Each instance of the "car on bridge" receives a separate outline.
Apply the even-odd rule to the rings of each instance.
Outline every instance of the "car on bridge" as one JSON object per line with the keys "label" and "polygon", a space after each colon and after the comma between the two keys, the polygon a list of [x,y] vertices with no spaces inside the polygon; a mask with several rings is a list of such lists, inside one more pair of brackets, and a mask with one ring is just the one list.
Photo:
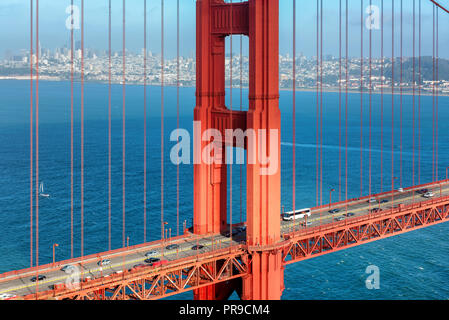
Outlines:
{"label": "car on bridge", "polygon": [[150,251],[146,253],[145,252],[145,257],[150,258],[148,257],[152,257],[158,254],[158,252],[154,250],[153,250],[151,251]]}
{"label": "car on bridge", "polygon": [[167,250],[171,250],[178,249],[179,247],[179,245],[177,244],[171,244],[172,245],[168,245],[166,248]]}
{"label": "car on bridge", "polygon": [[430,198],[434,197],[434,193],[430,191],[428,192],[427,192],[422,196],[426,198]]}
{"label": "car on bridge", "polygon": [[111,260],[109,259],[104,259],[102,260],[97,263],[99,266],[107,266],[107,265],[111,264]]}
{"label": "car on bridge", "polygon": [[416,191],[418,194],[424,194],[430,191],[426,188],[424,188]]}
{"label": "car on bridge", "polygon": [[382,209],[380,208],[374,208],[369,211],[372,213],[377,213],[382,211]]}
{"label": "car on bridge", "polygon": [[343,216],[338,216],[340,217],[335,217],[334,220],[337,221],[341,221],[345,219],[345,217]]}
{"label": "car on bridge", "polygon": [[351,212],[347,212],[349,213],[343,214],[347,217],[350,217],[355,215],[355,213]]}
{"label": "car on bridge", "polygon": [[379,201],[375,198],[371,198],[366,202],[369,203],[375,203]]}
{"label": "car on bridge", "polygon": [[152,257],[151,258],[145,259],[144,262],[148,264],[152,264],[159,261],[161,259]]}
{"label": "car on bridge", "polygon": [[63,267],[62,266],[61,271],[62,271],[69,274],[74,272],[76,271],[76,267],[72,265],[67,265]]}
{"label": "car on bridge", "polygon": [[303,226],[308,226],[312,225],[312,222],[308,221],[301,224]]}
{"label": "car on bridge", "polygon": [[133,270],[140,269],[148,266],[145,264],[137,264],[132,267],[133,268],[128,269],[129,272]]}
{"label": "car on bridge", "polygon": [[158,267],[168,264],[168,260],[164,259],[157,261],[151,264],[152,267]]}
{"label": "car on bridge", "polygon": [[333,209],[328,211],[330,214],[331,212],[331,214],[340,212],[340,209]]}
{"label": "car on bridge", "polygon": [[390,201],[387,199],[383,199],[379,202],[382,204],[383,203],[387,203]]}
{"label": "car on bridge", "polygon": [[39,276],[35,276],[30,279],[31,282],[42,281],[46,279],[46,276],[44,275],[37,275]]}
{"label": "car on bridge", "polygon": [[195,245],[190,249],[195,250],[200,250],[204,248],[204,246],[202,245]]}
{"label": "car on bridge", "polygon": [[2,293],[4,294],[0,294],[0,300],[8,300],[12,299],[16,297],[16,295],[9,294],[7,293]]}

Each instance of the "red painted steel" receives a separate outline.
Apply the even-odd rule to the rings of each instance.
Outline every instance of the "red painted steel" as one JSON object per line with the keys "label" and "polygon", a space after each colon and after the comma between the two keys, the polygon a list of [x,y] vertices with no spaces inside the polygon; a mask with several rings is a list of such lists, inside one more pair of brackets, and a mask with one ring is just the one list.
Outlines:
{"label": "red painted steel", "polygon": [[[278,1],[250,1],[234,4],[218,0],[197,0],[197,100],[193,118],[201,123],[200,138],[207,129],[218,129],[224,137],[226,129],[255,129],[257,140],[260,140],[259,129],[271,129],[280,130],[278,59],[279,54],[278,43]],[[280,240],[280,221],[277,213],[280,207],[280,169],[273,175],[260,175],[261,163],[257,161],[247,166],[247,239],[249,245],[272,245]],[[225,231],[227,227],[227,165],[202,163],[194,165],[194,230],[196,234],[217,233]],[[225,106],[225,37],[233,34],[246,34],[249,38],[249,112],[241,112],[230,110]],[[280,253],[274,256],[261,252],[254,254],[251,276],[245,279],[243,285],[243,297],[249,299],[279,299],[281,294],[281,284]],[[215,298],[214,289],[206,288],[196,292],[195,297],[199,299]],[[214,156],[223,159],[223,148],[226,144],[234,146],[234,141],[217,141],[219,151]],[[210,142],[202,141],[199,150],[204,150]],[[280,150],[280,138],[278,134],[277,150]],[[280,152],[278,152],[278,164],[280,164]]]}
{"label": "red painted steel", "polygon": [[[441,181],[406,188],[403,192],[413,192],[420,188],[440,185],[440,197],[404,205],[394,208],[308,228],[282,233],[279,215],[280,205],[280,152],[278,154],[278,169],[272,175],[262,175],[260,158],[255,164],[247,164],[247,220],[246,241],[223,248],[221,244],[212,240],[210,251],[169,261],[163,260],[156,266],[125,269],[121,272],[92,279],[85,278],[78,289],[70,289],[63,284],[55,285],[52,290],[42,290],[36,281],[36,292],[19,298],[28,299],[96,299],[101,300],[130,299],[145,300],[162,298],[193,290],[195,299],[226,299],[236,290],[242,299],[280,299],[284,286],[284,267],[289,264],[366,243],[449,221],[449,196],[441,196]],[[279,53],[279,3],[275,0],[251,0],[234,4],[218,0],[197,0],[197,83],[195,121],[201,121],[199,150],[203,150],[210,141],[202,141],[201,137],[207,129],[218,129],[224,138],[226,129],[255,129],[257,142],[263,136],[257,129],[280,130],[278,61]],[[169,240],[186,240],[199,242],[207,236],[216,235],[243,224],[227,225],[227,168],[225,164],[207,164],[202,162],[194,165],[194,234],[187,233]],[[249,112],[229,110],[225,104],[225,37],[235,34],[247,35],[249,39]],[[164,235],[163,206],[161,210],[162,239],[157,242],[138,245],[60,262],[39,266],[38,193],[36,191],[36,267],[0,274],[0,284],[44,272],[52,272],[69,263],[85,265],[107,255],[119,256],[125,262],[126,256],[150,245],[166,246]],[[38,1],[36,1],[36,182],[39,188],[39,121],[38,68],[39,56]],[[391,191],[347,200],[347,132],[346,128],[346,200],[324,205],[320,196],[320,205],[313,209],[314,213],[323,210],[366,202],[367,198],[394,195]],[[323,12],[317,0],[317,100],[318,104],[319,73],[323,60]],[[125,58],[123,54],[123,136],[125,132]],[[223,151],[215,155],[224,160],[223,146],[235,146],[234,140],[214,141]],[[346,1],[346,67],[348,63],[348,1]],[[125,0],[123,0],[123,53],[125,49]],[[419,49],[421,52],[421,7],[419,7]],[[109,55],[111,43],[111,14],[109,1]],[[348,122],[347,97],[348,81],[346,83],[345,126]],[[340,80],[341,76],[341,5],[340,1]],[[123,242],[125,238],[125,209],[123,200]],[[163,92],[164,61],[162,55],[161,67]],[[322,118],[322,102],[316,108]],[[109,60],[109,90],[111,75],[111,60]],[[178,10],[178,57],[179,53],[179,14]],[[320,168],[320,192],[322,187],[322,172]],[[318,141],[322,149],[322,131]],[[164,13],[161,0],[162,28]],[[276,143],[280,151],[280,134]],[[110,221],[110,194],[109,190],[109,225]],[[257,143],[255,149],[257,155],[260,147]],[[110,95],[109,91],[109,122],[110,118]],[[163,179],[161,188],[163,204]],[[84,28],[82,46],[84,50]],[[145,52],[145,74],[146,78],[146,56]],[[383,5],[382,1],[382,26],[383,22]],[[162,52],[164,45],[162,32]],[[33,99],[30,107],[33,112]],[[434,4],[447,11],[432,0]],[[31,266],[33,252],[31,247]],[[31,77],[33,71],[31,60]],[[161,111],[163,117],[163,101]]]}

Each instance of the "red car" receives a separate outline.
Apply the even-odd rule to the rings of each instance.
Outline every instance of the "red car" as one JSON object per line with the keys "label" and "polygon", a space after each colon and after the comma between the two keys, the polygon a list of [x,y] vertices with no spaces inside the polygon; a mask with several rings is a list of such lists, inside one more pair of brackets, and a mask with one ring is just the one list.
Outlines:
{"label": "red car", "polygon": [[160,267],[160,266],[168,264],[168,260],[163,259],[165,260],[160,260],[155,262],[151,264],[151,266],[156,267]]}

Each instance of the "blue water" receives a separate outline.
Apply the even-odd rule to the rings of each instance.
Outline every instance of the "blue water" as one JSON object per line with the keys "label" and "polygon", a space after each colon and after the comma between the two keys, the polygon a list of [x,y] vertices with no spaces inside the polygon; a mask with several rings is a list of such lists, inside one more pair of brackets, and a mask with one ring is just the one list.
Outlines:
{"label": "blue water", "polygon": [[[448,223],[394,237],[287,266],[283,299],[448,299],[449,260]],[[29,217],[29,111],[29,81],[0,81],[0,272],[28,267],[30,262]],[[70,258],[70,83],[42,81],[40,85],[40,181],[44,181],[47,192],[52,196],[48,199],[40,198],[39,231],[39,264],[52,262],[52,243],[59,243],[56,253],[58,260]],[[108,85],[88,83],[85,88],[85,175],[84,254],[108,250]],[[287,208],[292,207],[292,149],[296,148],[296,208],[316,205],[315,163],[316,123],[316,93],[297,92],[296,145],[292,145],[292,92],[281,91],[280,106],[282,113],[282,204]],[[144,147],[143,86],[129,85],[126,89],[126,232],[131,245],[143,242],[143,153]],[[148,98],[148,164],[147,242],[160,238],[161,189],[161,130],[161,91],[159,87],[150,87]],[[345,198],[343,185],[339,194],[339,93],[324,93],[323,98],[323,203],[328,203],[329,189],[334,188],[333,199]],[[112,102],[112,248],[120,248],[122,242],[122,87],[114,84]],[[176,166],[169,161],[169,153],[174,144],[168,136],[176,126],[176,88],[167,87],[164,92],[164,219],[176,235]],[[348,138],[349,198],[360,196],[360,94],[349,94]],[[74,168],[74,256],[80,255],[80,86],[75,84]],[[422,97],[422,140],[421,173],[419,178],[416,152],[415,183],[432,181],[432,97]],[[413,134],[412,127],[412,96],[403,96],[403,156],[402,187],[412,185]],[[380,192],[381,121],[380,114],[380,96],[372,95],[372,193]],[[439,97],[439,179],[443,178],[449,161],[449,132],[446,120],[449,116],[449,97]],[[384,95],[383,191],[391,189],[391,95]],[[193,166],[180,165],[180,220],[191,224],[193,197]],[[365,95],[363,105],[363,194],[369,193],[369,97]],[[195,88],[181,88],[180,93],[180,126],[192,132]],[[240,167],[233,164],[233,222],[245,219],[245,194],[240,198],[240,180],[245,190],[245,175],[240,179]],[[395,98],[395,117],[394,176],[400,177],[400,96]],[[365,270],[371,264],[380,268],[380,290],[368,290],[365,286]],[[239,109],[239,89],[233,92],[233,108]],[[344,155],[343,151],[341,176],[344,183]],[[191,292],[174,298],[192,298]]]}

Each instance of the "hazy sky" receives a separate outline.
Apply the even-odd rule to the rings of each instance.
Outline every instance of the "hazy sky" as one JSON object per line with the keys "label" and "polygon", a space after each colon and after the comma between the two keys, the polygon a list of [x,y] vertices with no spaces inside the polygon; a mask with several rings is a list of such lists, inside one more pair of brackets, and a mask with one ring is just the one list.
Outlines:
{"label": "hazy sky", "polygon": [[[13,52],[29,48],[30,12],[30,0],[0,0],[0,55],[9,49]],[[70,5],[70,0],[40,0],[40,40],[43,48],[52,48],[61,47],[70,43],[70,32],[66,27],[66,21],[69,16],[65,9]],[[108,0],[85,0],[85,47],[103,50],[107,49],[108,33]],[[316,55],[316,0],[297,0],[297,52],[310,56]],[[126,46],[128,50],[137,51],[143,47],[143,0],[126,0]],[[339,49],[339,0],[323,0],[324,14],[324,23],[323,34],[324,54],[338,55]],[[185,56],[195,54],[195,0],[179,0],[181,16],[181,54]],[[155,53],[159,53],[161,49],[161,0],[148,0],[148,33],[149,49]],[[280,0],[280,53],[284,54],[292,52],[292,0]],[[349,0],[349,56],[360,56],[360,44],[361,0]],[[165,0],[165,52],[168,57],[173,57],[176,53],[176,0]],[[430,0],[421,0],[422,4],[423,55],[432,55],[432,8]],[[402,0],[404,9],[403,20],[404,56],[411,56],[413,28],[412,21],[413,0]],[[113,50],[122,50],[122,0],[112,0],[113,38]],[[439,52],[442,57],[449,57],[449,14],[440,10]],[[385,6],[385,55],[391,55],[391,0],[384,0]],[[396,51],[399,55],[400,17],[400,0],[395,0],[395,35]],[[373,56],[380,54],[380,30],[373,30]],[[368,55],[368,29],[364,27],[364,55]],[[369,4],[369,0],[363,0],[363,22],[369,16],[365,11]],[[239,51],[239,37],[234,37],[234,52]],[[372,0],[373,5],[380,7],[381,0]],[[440,3],[449,7],[449,0],[440,0]],[[245,51],[247,51],[247,39],[244,40]],[[80,5],[80,0],[74,0],[75,5]],[[76,39],[80,37],[79,31],[76,31]],[[342,0],[343,12],[346,1]],[[417,9],[420,0],[415,0]]]}

